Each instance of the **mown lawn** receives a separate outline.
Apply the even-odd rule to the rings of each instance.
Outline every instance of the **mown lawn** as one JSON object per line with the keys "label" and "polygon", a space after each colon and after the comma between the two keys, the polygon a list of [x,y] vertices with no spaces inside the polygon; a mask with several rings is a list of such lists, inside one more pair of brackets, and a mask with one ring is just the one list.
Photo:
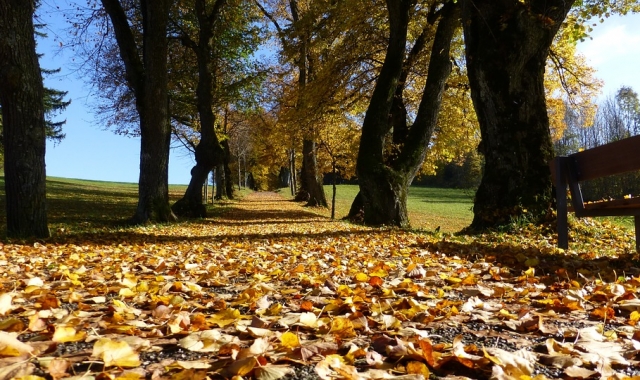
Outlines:
{"label": "mown lawn", "polygon": [[[434,230],[440,227],[441,232],[455,232],[459,231],[471,223],[473,216],[472,210],[474,191],[470,190],[417,187],[411,187],[408,199],[408,205],[411,228],[427,230]],[[357,185],[338,185],[336,193],[336,218],[341,218],[347,215],[352,202],[359,190]],[[330,205],[332,194],[332,186],[324,186],[325,192]],[[326,216],[330,216],[330,210],[319,209],[318,212]],[[281,193],[288,196],[290,190],[281,188]]]}
{"label": "mown lawn", "polygon": [[[102,230],[123,227],[127,225],[127,220],[134,214],[138,198],[138,187],[137,183],[111,182],[51,177],[47,177],[47,213],[49,225],[52,231],[77,232],[96,232]],[[0,202],[2,206],[0,210],[0,236],[4,235],[6,227],[6,221],[4,183],[4,176],[0,176]],[[187,185],[169,185],[170,202],[173,203],[182,197]],[[217,201],[215,206],[209,204],[208,208],[211,213],[215,214],[224,209],[226,202]],[[241,196],[248,191],[243,190],[237,194]]]}

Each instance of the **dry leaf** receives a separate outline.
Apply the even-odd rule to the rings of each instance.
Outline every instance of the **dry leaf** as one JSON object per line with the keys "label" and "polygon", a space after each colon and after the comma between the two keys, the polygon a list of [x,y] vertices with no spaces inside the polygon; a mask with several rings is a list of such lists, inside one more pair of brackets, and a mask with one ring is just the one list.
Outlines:
{"label": "dry leaf", "polygon": [[101,338],[94,344],[92,356],[101,359],[106,367],[112,366],[125,367],[136,367],[141,365],[138,353],[133,350],[129,344],[123,341],[117,342],[107,338]]}

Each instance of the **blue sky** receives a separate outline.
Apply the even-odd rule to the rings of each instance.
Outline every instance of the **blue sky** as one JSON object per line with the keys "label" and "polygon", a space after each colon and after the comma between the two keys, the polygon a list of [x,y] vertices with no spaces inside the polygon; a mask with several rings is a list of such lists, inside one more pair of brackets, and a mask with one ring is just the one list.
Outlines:
{"label": "blue sky", "polygon": [[[47,86],[68,92],[68,97],[73,102],[60,117],[67,120],[64,130],[66,138],[58,144],[48,143],[46,158],[48,176],[137,183],[139,174],[139,139],[120,136],[106,130],[95,123],[92,111],[91,88],[71,71],[73,56],[70,51],[58,52],[58,42],[52,40],[58,24],[55,20],[61,18],[61,14],[50,14],[42,20],[50,24],[49,39],[38,41],[39,52],[46,54],[41,60],[41,65],[48,69],[63,68],[61,73],[45,80]],[[588,61],[598,72],[597,76],[605,81],[603,96],[613,95],[618,88],[623,85],[631,86],[636,92],[640,92],[640,73],[637,68],[640,61],[640,14],[623,16],[614,16],[597,26],[592,34],[593,38],[582,43],[578,46],[579,51],[586,56]],[[190,179],[190,171],[195,162],[183,149],[172,149],[170,158],[169,179],[170,184],[187,184]]]}

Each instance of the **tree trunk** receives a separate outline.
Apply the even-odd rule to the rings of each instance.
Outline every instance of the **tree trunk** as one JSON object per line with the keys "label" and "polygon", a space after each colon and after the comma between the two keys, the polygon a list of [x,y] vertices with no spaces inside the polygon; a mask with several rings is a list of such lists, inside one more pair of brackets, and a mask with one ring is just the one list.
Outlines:
{"label": "tree trunk", "polygon": [[211,203],[212,205],[214,201],[215,203],[216,195],[216,194],[214,186],[218,186],[216,184],[216,173],[215,169],[211,171]]}
{"label": "tree trunk", "polygon": [[42,78],[35,47],[33,19],[34,5],[32,1],[26,2],[19,0],[0,0],[0,102],[3,120],[3,139],[5,159],[5,177],[7,237],[29,237],[48,238],[50,234],[47,224],[46,201],[45,146],[45,127]]}
{"label": "tree trunk", "polygon": [[241,159],[242,158],[238,157],[238,190],[240,191],[242,188],[242,181],[241,164]]}
{"label": "tree trunk", "polygon": [[316,141],[304,139],[303,142],[303,158],[301,176],[301,187],[295,199],[307,201],[306,206],[317,206],[328,207],[328,205],[322,184],[322,182],[318,179],[316,155]]}
{"label": "tree trunk", "polygon": [[178,215],[190,217],[206,217],[206,208],[202,204],[202,194],[200,190],[210,171],[217,165],[222,163],[224,153],[215,131],[215,115],[213,110],[214,100],[214,76],[210,67],[211,61],[211,50],[210,41],[213,35],[216,18],[225,2],[221,0],[216,1],[211,12],[206,12],[206,0],[195,0],[195,10],[198,20],[199,34],[197,43],[189,40],[187,36],[183,36],[183,42],[195,52],[198,64],[198,82],[196,90],[197,105],[201,126],[200,133],[201,137],[195,152],[196,165],[191,171],[192,176],[188,187],[183,197],[172,206],[173,211]]}
{"label": "tree trunk", "polygon": [[[226,189],[226,197],[229,199],[233,199],[233,189],[232,172],[229,166],[231,158],[231,153],[229,145],[228,140],[224,140],[221,144],[223,148],[224,152],[223,161],[223,167],[225,175],[225,180],[224,184]],[[226,132],[226,126],[225,128],[225,134]]]}
{"label": "tree trunk", "polygon": [[404,87],[407,70],[411,69],[412,61],[424,46],[419,39],[404,62],[410,11],[412,2],[407,0],[388,0],[390,35],[386,56],[364,120],[356,168],[358,176],[360,191],[350,212],[351,217],[359,213],[355,202],[362,202],[365,224],[376,225],[386,224],[404,227],[409,225],[406,202],[409,187],[424,160],[436,124],[445,83],[451,71],[449,52],[452,38],[459,21],[458,6],[452,2],[446,3],[440,11],[440,17],[433,43],[425,87],[414,123],[410,128],[402,128],[405,138],[398,137],[399,141],[404,140],[392,158],[385,160],[383,153],[385,139],[395,123],[399,123],[399,119],[395,113],[406,115],[406,109],[401,98]]}
{"label": "tree trunk", "polygon": [[332,161],[332,195],[331,216],[331,220],[335,220],[335,213],[336,193],[336,173],[337,175],[336,168],[336,163],[334,158]]}
{"label": "tree trunk", "polygon": [[296,175],[295,154],[295,150],[291,149],[289,153],[290,177],[290,188],[291,194],[293,197],[296,193],[297,185]]}
{"label": "tree trunk", "polygon": [[[168,81],[167,64],[168,41],[166,34],[170,1],[166,0],[141,0],[141,11],[143,19],[143,47],[139,49],[123,8],[118,0],[101,0],[113,26],[116,39],[125,68],[128,85],[132,88],[136,98],[136,108],[140,117],[141,145],[138,205],[132,221],[138,224],[150,221],[170,221],[176,219],[169,206],[168,187],[168,168],[171,132],[168,115],[168,96],[167,85]],[[138,53],[142,50],[142,59]]]}
{"label": "tree trunk", "polygon": [[548,164],[553,154],[544,89],[544,73],[546,60],[552,40],[575,0],[555,0],[523,3],[515,0],[464,0],[463,5],[463,20],[467,66],[472,98],[480,126],[482,141],[478,150],[485,156],[484,174],[474,202],[474,217],[471,228],[478,230],[506,224],[515,218],[524,217],[530,220],[538,219],[549,210],[552,200],[552,183]]}
{"label": "tree trunk", "polygon": [[227,197],[226,191],[226,187],[225,182],[226,184],[224,165],[219,163],[216,168],[216,194],[215,199],[219,200]]}
{"label": "tree trunk", "polygon": [[364,207],[362,199],[362,195],[360,191],[359,191],[354,199],[352,203],[349,211],[347,215],[344,219],[354,222],[358,222],[360,223],[364,221]]}

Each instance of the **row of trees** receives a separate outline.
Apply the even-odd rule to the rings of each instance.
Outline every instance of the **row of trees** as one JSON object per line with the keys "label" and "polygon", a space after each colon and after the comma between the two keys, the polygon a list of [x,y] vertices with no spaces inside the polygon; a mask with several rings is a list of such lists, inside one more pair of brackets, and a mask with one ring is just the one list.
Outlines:
{"label": "row of trees", "polygon": [[[170,221],[178,215],[203,216],[202,187],[213,167],[230,183],[232,156],[250,166],[257,180],[277,160],[295,174],[301,161],[300,179],[296,177],[298,197],[315,206],[328,204],[317,173],[328,168],[353,169],[361,187],[351,210],[369,224],[407,225],[406,196],[410,185],[420,169],[432,170],[435,162],[469,153],[477,143],[486,163],[474,206],[473,228],[495,227],[523,214],[541,215],[549,209],[552,199],[548,163],[553,153],[548,106],[552,126],[560,107],[544,100],[560,97],[558,87],[570,93],[577,87],[589,87],[589,81],[579,80],[581,64],[573,59],[576,38],[584,37],[586,19],[639,7],[633,0],[604,4],[598,1],[534,0],[388,0],[383,3],[370,0],[102,0],[69,16],[78,38],[75,46],[89,61],[90,77],[104,95],[100,105],[101,115],[123,133],[141,135],[139,199],[133,222]],[[184,199],[169,207],[167,166],[171,136],[193,150],[197,161]],[[7,117],[20,97],[2,89],[4,122],[33,139],[40,135],[24,127],[27,122]],[[22,191],[6,196],[39,199],[34,205],[44,207],[44,184],[44,164],[29,180],[30,193]],[[32,15],[15,9],[15,0],[1,0],[4,29]],[[12,47],[8,39],[1,39],[0,59],[35,55],[29,44]],[[36,227],[9,229],[9,234],[46,236],[46,216],[38,210]],[[258,62],[258,47],[275,46],[277,62]],[[28,143],[39,163],[45,152],[34,140]],[[33,31],[19,30],[18,41],[33,40]],[[20,176],[7,167],[7,189]],[[570,101],[588,103],[588,96],[572,96]],[[545,76],[545,68],[555,68],[556,78]],[[12,81],[3,68],[1,81]],[[20,174],[37,166],[23,166]],[[31,99],[41,99],[36,90]]]}

